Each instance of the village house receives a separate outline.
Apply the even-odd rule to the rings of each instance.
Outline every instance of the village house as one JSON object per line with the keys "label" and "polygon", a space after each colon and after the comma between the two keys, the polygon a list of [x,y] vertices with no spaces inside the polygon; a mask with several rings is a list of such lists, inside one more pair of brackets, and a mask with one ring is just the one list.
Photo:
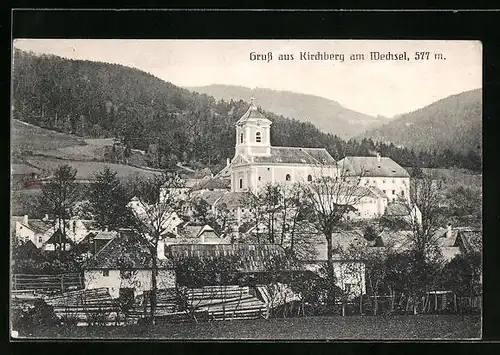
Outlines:
{"label": "village house", "polygon": [[[336,285],[347,294],[349,298],[356,297],[366,293],[365,266],[365,262],[362,257],[349,252],[350,245],[366,248],[370,245],[364,238],[360,231],[344,231],[334,233],[332,237],[333,258],[332,259],[336,280]],[[319,233],[315,235],[311,235],[311,241],[312,251],[302,259],[302,263],[306,269],[316,273],[328,261],[327,250],[327,244],[324,236]]]}
{"label": "village house", "polygon": [[362,157],[348,156],[338,161],[337,163],[342,175],[351,180],[359,180],[360,186],[371,186],[376,187],[388,196],[389,203],[398,201],[400,198],[409,201],[410,195],[409,191],[410,181],[410,177],[407,171],[389,157],[382,157],[377,153],[377,157]]}
{"label": "village house", "polygon": [[[49,220],[47,215],[42,219],[29,219],[28,215],[22,216],[24,217],[12,216],[11,223],[15,225],[15,235],[18,241],[23,243],[31,240],[37,248],[43,248],[47,250],[53,250],[53,242],[59,239],[53,237],[50,243],[49,241],[60,227],[59,221]],[[72,246],[81,242],[89,232],[97,229],[97,227],[93,221],[89,220],[84,220],[76,218],[73,218],[65,221],[65,227],[66,237]]]}
{"label": "village house", "polygon": [[[248,109],[236,123],[236,140],[235,155],[226,170],[230,170],[232,192],[250,191],[256,193],[258,189],[266,184],[279,182],[288,183],[307,181],[312,181],[314,176],[334,176],[336,171],[335,166],[335,161],[329,153],[323,148],[277,147],[271,146],[270,137],[270,129],[272,122],[259,112],[253,101]],[[227,175],[223,172],[220,177]]]}
{"label": "village house", "polygon": [[[151,289],[151,280],[152,266],[150,252],[145,240],[137,236],[134,232],[126,230],[121,230],[116,237],[108,241],[84,266],[84,279],[85,289],[107,288],[112,298],[118,298],[121,293],[129,293],[132,289],[135,297],[144,292]],[[166,288],[175,286],[175,275],[172,270],[171,265],[163,258],[158,260],[158,277],[157,275],[158,288]]]}
{"label": "village house", "polygon": [[[386,194],[376,187],[370,187],[360,186],[352,192],[352,196],[345,199],[352,201],[351,205],[354,209],[346,214],[345,218],[353,220],[377,218],[384,214],[388,204],[388,199]],[[341,202],[343,198],[340,195]]]}
{"label": "village house", "polygon": [[[172,210],[169,214],[168,217],[163,220],[161,228],[163,229],[163,233],[166,234],[168,233],[177,234],[177,227],[185,222],[182,219],[177,212]],[[127,205],[127,207],[131,209],[136,216],[146,224],[150,223],[147,221],[148,217],[147,210],[150,206],[146,204],[141,202],[139,198],[133,197]]]}

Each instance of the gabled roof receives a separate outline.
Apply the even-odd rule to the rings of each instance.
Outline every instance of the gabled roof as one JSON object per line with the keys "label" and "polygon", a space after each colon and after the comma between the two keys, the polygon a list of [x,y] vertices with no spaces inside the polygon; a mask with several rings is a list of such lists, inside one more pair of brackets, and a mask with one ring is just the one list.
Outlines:
{"label": "gabled roof", "polygon": [[57,229],[52,235],[44,244],[59,244],[63,242],[63,243],[74,244],[73,241],[63,234],[60,230],[61,229]]}
{"label": "gabled roof", "polygon": [[338,161],[339,168],[346,172],[344,173],[349,176],[358,176],[363,172],[364,176],[371,177],[409,177],[409,173],[392,159],[387,157],[381,157],[379,162],[378,157],[362,157],[348,156]]}
{"label": "gabled roof", "polygon": [[[354,230],[352,231],[342,231],[333,233],[332,238],[332,245],[334,253],[334,259],[339,260],[341,259],[341,252],[346,250],[352,245],[362,247],[366,247],[370,244],[364,239],[362,231]],[[312,261],[325,261],[328,259],[327,254],[327,243],[324,236],[320,234],[311,236],[311,242],[313,249]]]}
{"label": "gabled roof", "polygon": [[458,232],[457,239],[454,246],[462,246],[465,252],[482,252],[482,233],[480,230],[472,229],[468,230],[459,230]]}
{"label": "gabled roof", "polygon": [[274,244],[178,244],[167,246],[165,250],[166,257],[173,261],[174,264],[180,262],[187,257],[198,257],[206,260],[221,256],[236,256],[240,262],[240,271],[251,272],[264,271],[268,262],[276,257],[281,258],[285,258],[285,251],[281,246]]}
{"label": "gabled roof", "polygon": [[216,203],[216,207],[221,207],[224,203],[228,208],[235,207],[239,207],[248,205],[248,201],[254,196],[249,192],[228,192],[223,195]]}
{"label": "gabled roof", "polygon": [[385,210],[384,214],[388,216],[408,216],[409,214],[408,208],[403,204],[399,203],[392,203],[388,204]]}
{"label": "gabled roof", "polygon": [[110,240],[118,236],[118,232],[114,231],[100,231],[95,235],[94,239],[101,240]]}
{"label": "gabled roof", "polygon": [[[85,268],[90,269],[150,269],[152,265],[150,257],[150,252],[146,241],[134,233],[130,231],[120,233],[120,236],[111,240],[86,263]],[[158,259],[157,258],[158,266],[162,268],[170,266],[166,261]],[[156,252],[154,257],[157,257]]]}
{"label": "gabled roof", "polygon": [[271,121],[267,119],[264,115],[259,112],[258,109],[252,101],[252,102],[247,110],[241,117],[237,122],[236,125],[242,125],[248,122],[252,121],[259,122],[257,121],[264,122],[269,124],[273,123]]}
{"label": "gabled roof", "polygon": [[228,192],[224,191],[214,191],[204,190],[202,191],[195,191],[192,195],[193,197],[202,199],[206,202],[211,206],[213,206],[217,200],[218,200]]}
{"label": "gabled roof", "polygon": [[271,154],[268,156],[256,156],[253,161],[256,163],[275,164],[299,164],[321,166],[328,166],[335,165],[335,161],[325,148],[312,148],[290,147],[271,147],[270,150]]}
{"label": "gabled roof", "polygon": [[52,221],[46,221],[39,219],[29,219],[27,225],[23,223],[23,219],[19,220],[16,216],[16,218],[13,217],[13,220],[18,222],[20,223],[31,230],[36,234],[43,234],[50,230],[54,225]]}

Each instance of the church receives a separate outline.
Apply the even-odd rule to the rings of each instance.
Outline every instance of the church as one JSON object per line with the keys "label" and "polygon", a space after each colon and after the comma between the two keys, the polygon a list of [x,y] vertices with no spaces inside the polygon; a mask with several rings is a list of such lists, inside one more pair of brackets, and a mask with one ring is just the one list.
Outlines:
{"label": "church", "polygon": [[336,172],[336,162],[326,149],[322,148],[278,147],[271,146],[270,133],[272,122],[259,112],[252,98],[249,108],[236,123],[236,137],[235,156],[225,169],[225,173],[231,177],[231,192],[251,191],[255,193],[264,185],[270,183],[290,183],[308,181],[312,181],[315,176],[334,176]]}

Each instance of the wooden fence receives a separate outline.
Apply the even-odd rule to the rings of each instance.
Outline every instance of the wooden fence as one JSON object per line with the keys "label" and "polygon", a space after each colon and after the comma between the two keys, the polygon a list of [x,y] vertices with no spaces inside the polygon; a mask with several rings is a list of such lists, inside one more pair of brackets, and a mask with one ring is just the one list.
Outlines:
{"label": "wooden fence", "polygon": [[13,274],[12,279],[12,290],[16,291],[23,290],[50,291],[55,292],[63,292],[73,290],[78,290],[84,288],[83,276],[78,273],[73,273],[69,274],[48,275],[32,274]]}

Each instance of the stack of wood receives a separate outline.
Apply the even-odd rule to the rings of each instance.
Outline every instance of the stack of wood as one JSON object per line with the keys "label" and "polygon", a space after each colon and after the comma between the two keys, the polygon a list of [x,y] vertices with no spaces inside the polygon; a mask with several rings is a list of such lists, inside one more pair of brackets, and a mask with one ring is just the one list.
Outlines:
{"label": "stack of wood", "polygon": [[43,295],[39,294],[36,290],[11,290],[11,305],[12,309],[25,309],[34,307],[34,302],[38,299],[43,299]]}
{"label": "stack of wood", "polygon": [[257,296],[266,304],[269,309],[272,309],[283,305],[287,303],[296,301],[300,301],[300,296],[291,290],[291,288],[285,284],[277,283],[278,284],[268,285],[256,286]]}
{"label": "stack of wood", "polygon": [[56,315],[60,318],[66,317],[70,319],[74,319],[77,323],[82,324],[98,323],[104,325],[114,325],[120,317],[120,311],[119,306],[116,301],[112,299],[106,288],[93,289],[73,291],[54,296],[46,297],[45,301],[48,305],[52,306]]}
{"label": "stack of wood", "polygon": [[266,313],[266,305],[261,301],[250,293],[250,287],[230,286],[207,286],[207,287],[192,289],[187,289],[185,293],[188,307],[193,310],[208,312],[209,318],[215,320],[248,319],[256,319],[265,317]]}
{"label": "stack of wood", "polygon": [[[165,289],[158,289],[156,299],[157,299],[155,315],[160,317],[173,314],[179,309],[177,302],[176,292],[175,288],[167,288]],[[145,292],[142,294],[137,296],[133,306],[129,312],[127,312],[127,317],[130,322],[134,323],[138,321],[138,319],[148,317],[150,313],[150,296],[149,292]]]}

